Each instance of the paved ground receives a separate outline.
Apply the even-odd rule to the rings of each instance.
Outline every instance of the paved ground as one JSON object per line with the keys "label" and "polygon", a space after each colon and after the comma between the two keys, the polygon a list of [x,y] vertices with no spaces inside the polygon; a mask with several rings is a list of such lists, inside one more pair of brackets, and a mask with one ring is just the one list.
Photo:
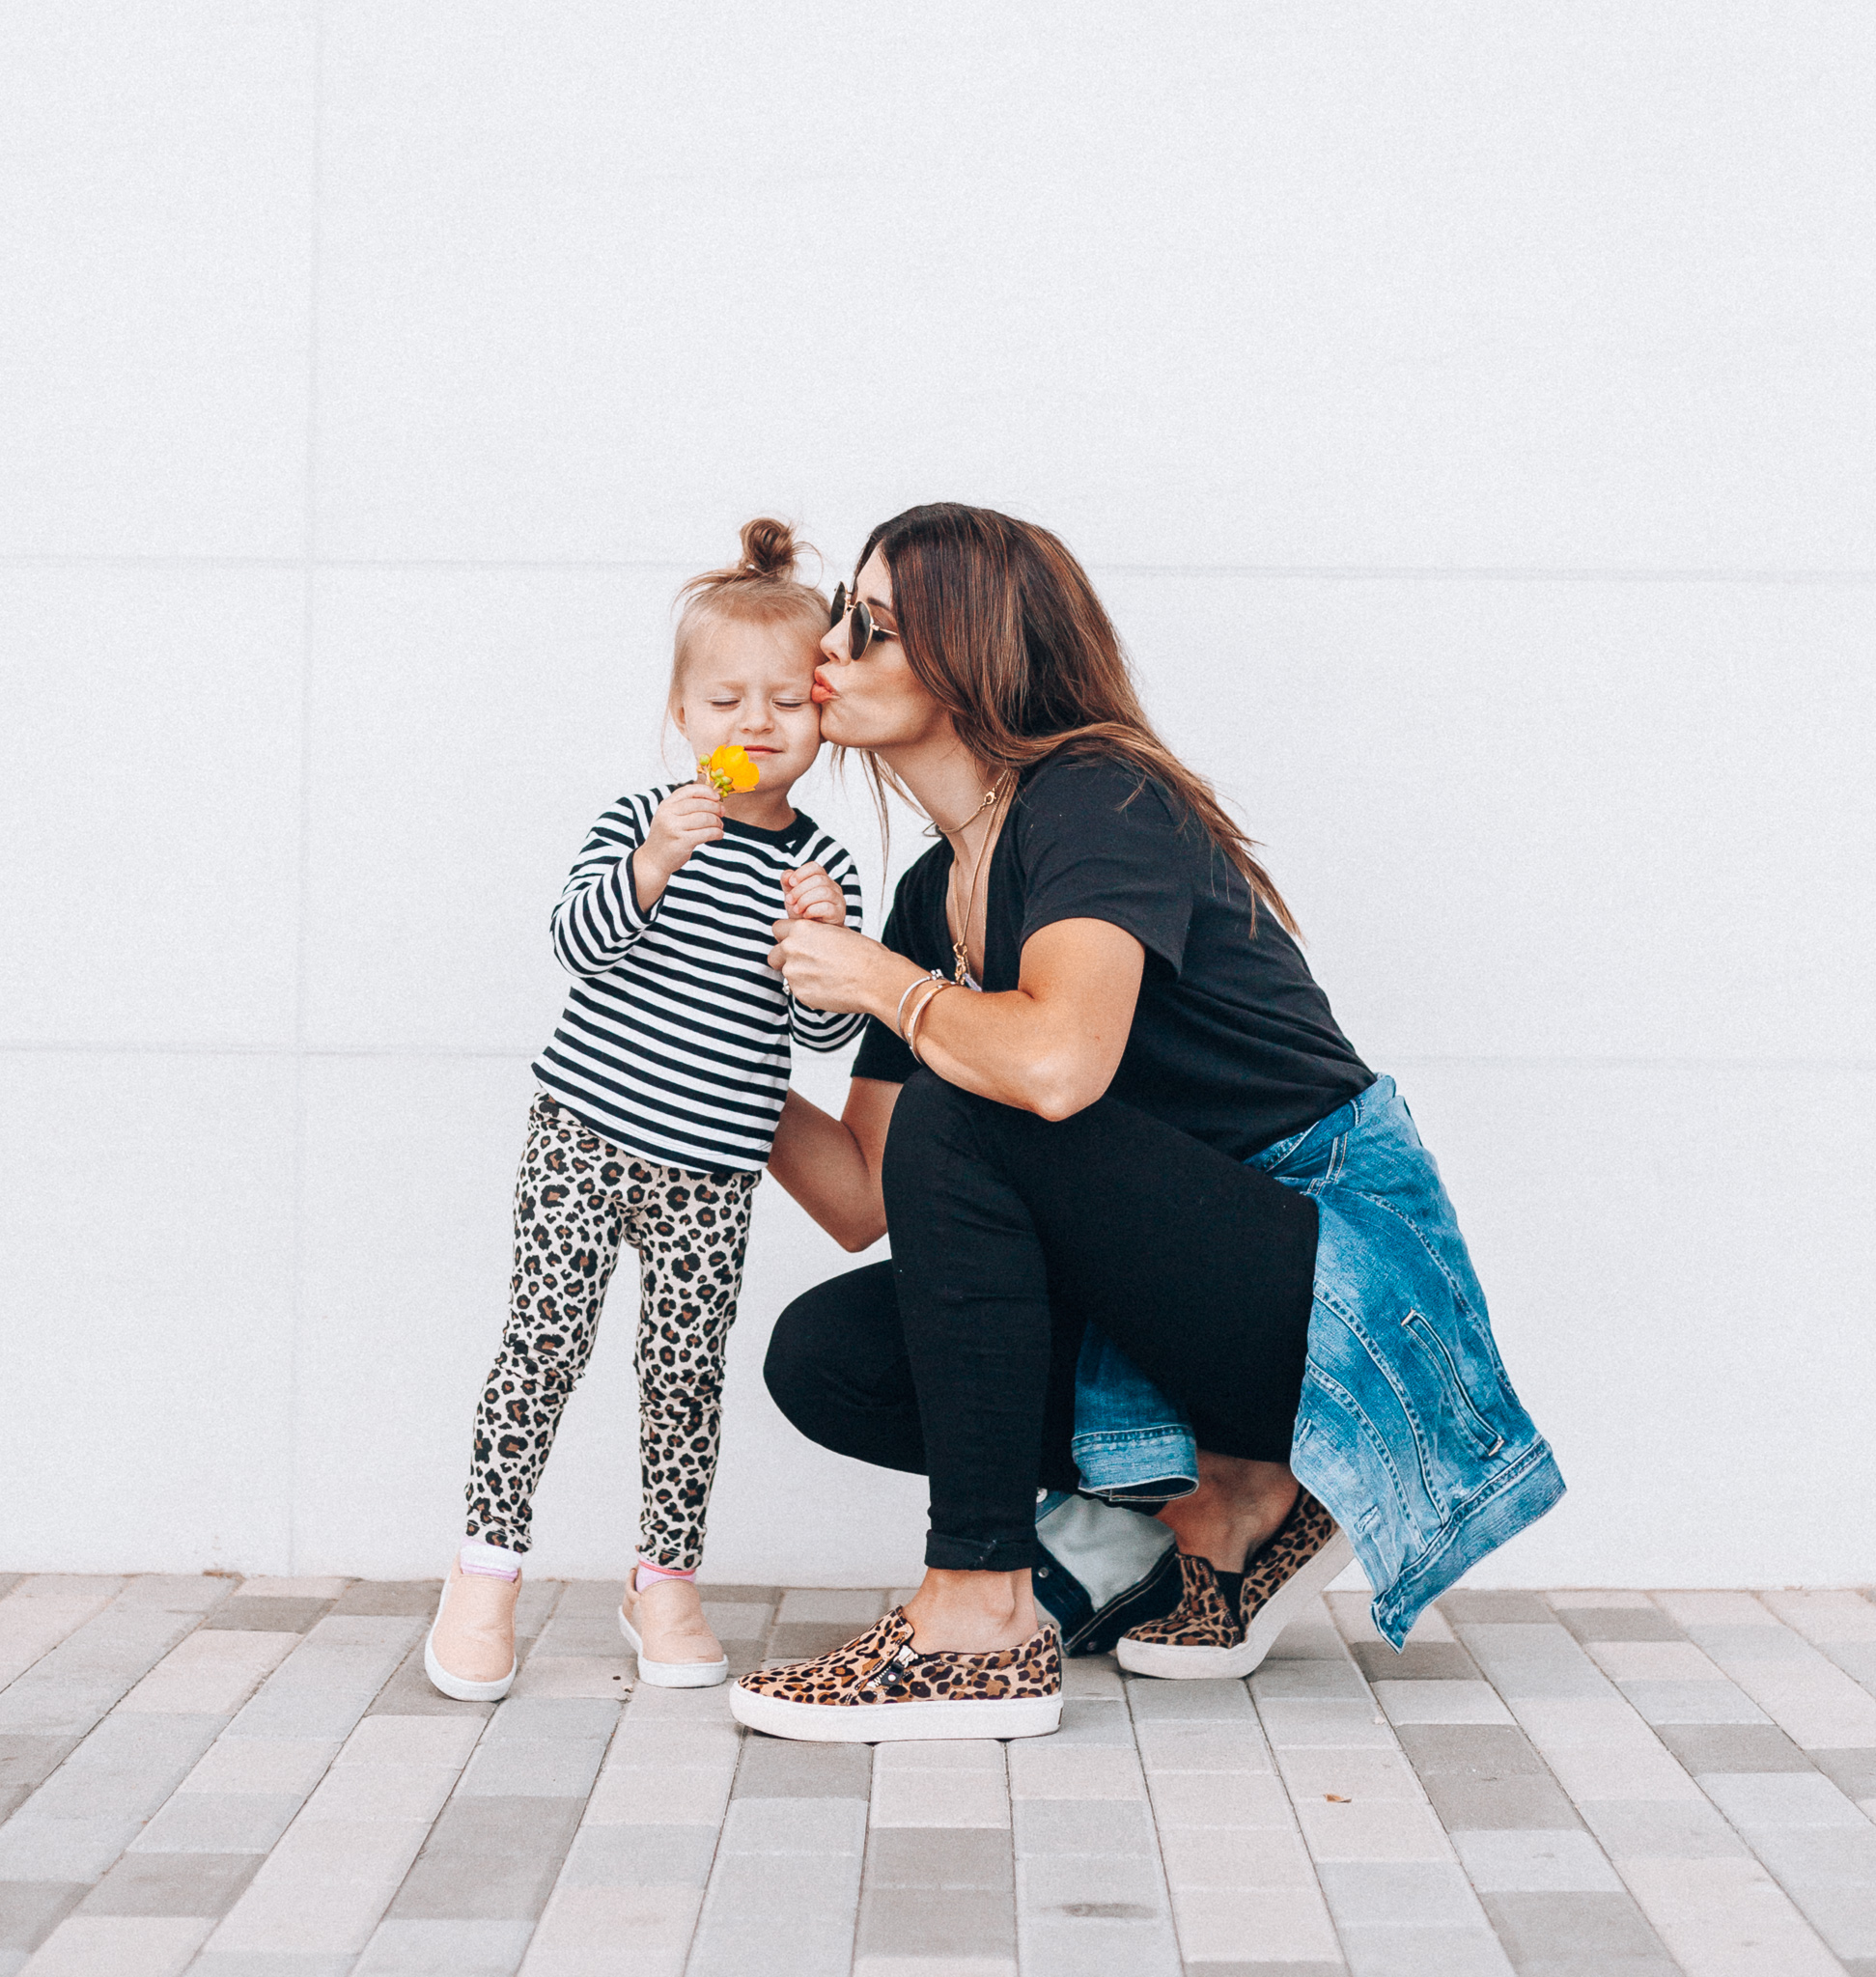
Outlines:
{"label": "paved ground", "polygon": [[[1123,1682],[1109,1660],[1074,1663],[1063,1733],[1016,1745],[805,1746],[741,1735],[717,1691],[633,1691],[606,1584],[534,1582],[523,1593],[528,1657],[515,1694],[500,1709],[446,1703],[423,1682],[419,1653],[436,1587],[362,1581],[0,1577],[0,1977],[1178,1977],[1415,1976],[1787,1977],[1876,1967],[1876,1602],[1859,1592],[1454,1594],[1398,1659],[1368,1630],[1361,1599],[1334,1595],[1248,1684]],[[716,1587],[711,1613],[737,1665],[821,1651],[879,1613],[889,1594]]]}

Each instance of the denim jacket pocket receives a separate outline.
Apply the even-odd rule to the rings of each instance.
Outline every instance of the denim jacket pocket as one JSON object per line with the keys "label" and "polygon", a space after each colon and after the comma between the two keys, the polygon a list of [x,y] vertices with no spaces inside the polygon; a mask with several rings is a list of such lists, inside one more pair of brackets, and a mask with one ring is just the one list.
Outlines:
{"label": "denim jacket pocket", "polygon": [[1443,1387],[1456,1426],[1474,1445],[1481,1457],[1489,1458],[1500,1453],[1506,1441],[1480,1410],[1469,1389],[1455,1358],[1432,1323],[1418,1309],[1412,1309],[1401,1323],[1427,1353]]}

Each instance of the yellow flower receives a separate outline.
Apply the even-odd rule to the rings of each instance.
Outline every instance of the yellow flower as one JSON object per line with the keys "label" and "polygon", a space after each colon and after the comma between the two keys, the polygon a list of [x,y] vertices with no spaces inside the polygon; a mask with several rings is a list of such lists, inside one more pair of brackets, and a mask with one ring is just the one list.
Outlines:
{"label": "yellow flower", "polygon": [[759,781],[759,768],[741,745],[725,744],[715,749],[709,757],[698,759],[698,774],[723,796],[746,792],[755,788]]}

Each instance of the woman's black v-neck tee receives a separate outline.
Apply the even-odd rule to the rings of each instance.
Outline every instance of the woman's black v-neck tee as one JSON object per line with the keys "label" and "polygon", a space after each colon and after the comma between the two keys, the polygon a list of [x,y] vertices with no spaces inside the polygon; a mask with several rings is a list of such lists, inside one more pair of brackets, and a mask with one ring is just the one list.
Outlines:
{"label": "woman's black v-neck tee", "polygon": [[[1022,775],[988,872],[984,989],[994,993],[1017,988],[1022,947],[1037,932],[1059,921],[1087,917],[1116,925],[1141,941],[1147,960],[1133,1027],[1109,1093],[1241,1160],[1313,1123],[1366,1088],[1375,1077],[1345,1039],[1296,944],[1266,907],[1253,913],[1249,885],[1194,820],[1185,818],[1160,785],[1111,756],[1052,756]],[[944,909],[952,848],[942,840],[902,876],[882,936],[884,944],[925,967],[953,971],[954,961]],[[918,1067],[889,1025],[870,1017],[853,1075],[902,1084]]]}

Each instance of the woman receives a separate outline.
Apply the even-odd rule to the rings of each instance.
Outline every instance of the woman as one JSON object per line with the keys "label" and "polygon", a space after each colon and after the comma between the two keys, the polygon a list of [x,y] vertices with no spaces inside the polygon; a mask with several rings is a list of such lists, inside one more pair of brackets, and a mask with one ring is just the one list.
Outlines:
{"label": "woman", "polygon": [[770,1171],[849,1249],[891,1232],[893,1257],[807,1293],[777,1322],[767,1373],[775,1400],[806,1434],[855,1458],[930,1476],[928,1573],[914,1599],[836,1654],[747,1676],[730,1697],[739,1719],[773,1734],[831,1740],[1039,1734],[1059,1722],[1060,1659],[1030,1595],[1037,1489],[1072,1489],[1075,1366],[1091,1325],[1186,1413],[1199,1443],[1200,1489],[1161,1513],[1180,1543],[1181,1604],[1119,1642],[1122,1665],[1170,1676],[1247,1672],[1290,1615],[1346,1562],[1345,1529],[1377,1589],[1376,1623],[1397,1646],[1421,1606],[1561,1493],[1554,1460],[1509,1388],[1439,1175],[1395,1093],[1348,1045],[1301,957],[1283,901],[1209,788],[1161,744],[1141,710],[1111,626],[1078,563],[1048,532],[987,511],[945,505],[911,510],[875,532],[823,646],[824,736],[868,756],[935,820],[943,840],[902,879],[882,944],[838,927],[780,921],[771,962],[807,1005],[871,1016],[840,1121],[790,1093]]}

